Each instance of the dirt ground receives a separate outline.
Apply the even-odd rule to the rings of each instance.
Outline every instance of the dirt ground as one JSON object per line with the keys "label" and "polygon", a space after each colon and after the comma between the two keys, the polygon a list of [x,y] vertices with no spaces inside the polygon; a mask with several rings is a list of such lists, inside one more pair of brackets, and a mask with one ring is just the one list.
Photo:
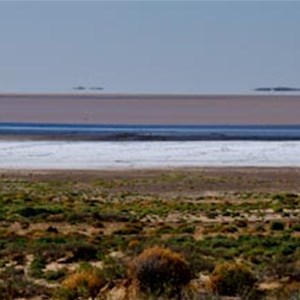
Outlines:
{"label": "dirt ground", "polygon": [[[41,170],[23,170],[13,171],[0,169],[0,176],[3,178],[23,178],[35,182],[46,180],[78,181],[87,183],[98,179],[111,180],[136,180],[137,184],[132,186],[132,191],[148,193],[152,191],[156,193],[184,193],[193,194],[206,192],[210,191],[214,192],[235,191],[258,191],[282,192],[286,191],[293,192],[300,192],[300,168],[271,168],[249,167],[223,167],[219,168],[180,168],[161,170],[115,170],[111,171],[71,170]],[[160,177],[169,179],[159,181]]]}

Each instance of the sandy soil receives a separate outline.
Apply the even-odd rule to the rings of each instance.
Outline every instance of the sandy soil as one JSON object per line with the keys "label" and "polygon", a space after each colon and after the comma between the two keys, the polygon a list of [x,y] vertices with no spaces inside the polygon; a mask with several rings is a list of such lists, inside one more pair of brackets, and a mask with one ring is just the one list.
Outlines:
{"label": "sandy soil", "polygon": [[179,95],[116,95],[112,94],[90,95],[71,94],[51,95],[28,95],[0,94],[0,122],[26,122],[49,123],[71,123],[94,124],[179,124],[183,125],[196,124],[300,124],[300,96],[294,95]]}
{"label": "sandy soil", "polygon": [[[0,176],[3,178],[25,178],[33,181],[56,180],[83,182],[90,182],[99,179],[109,179],[113,180],[122,179],[134,179],[141,183],[134,186],[130,187],[131,192],[146,194],[153,192],[158,193],[173,193],[177,195],[182,194],[190,195],[194,194],[214,192],[215,193],[227,191],[242,191],[281,192],[286,191],[291,192],[300,193],[300,168],[271,168],[249,167],[237,167],[233,168],[225,167],[220,168],[190,168],[159,170],[119,170],[105,171],[101,170],[97,171],[91,170],[54,170],[45,170],[41,171],[35,170],[17,170],[19,171],[0,169]],[[157,180],[161,177],[163,178],[168,175],[169,180],[163,180],[162,184]],[[189,182],[194,183],[191,187]]]}

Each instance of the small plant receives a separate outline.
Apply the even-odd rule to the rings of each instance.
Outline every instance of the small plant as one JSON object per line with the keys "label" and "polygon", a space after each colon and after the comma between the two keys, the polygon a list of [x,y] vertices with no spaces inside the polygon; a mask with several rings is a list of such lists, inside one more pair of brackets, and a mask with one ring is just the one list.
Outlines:
{"label": "small plant", "polygon": [[300,223],[295,223],[297,224],[292,225],[292,230],[298,232],[300,231]]}
{"label": "small plant", "polygon": [[238,232],[238,228],[236,226],[232,225],[226,225],[228,226],[224,226],[221,230],[222,233],[233,233]]}
{"label": "small plant", "polygon": [[220,295],[225,296],[243,296],[248,295],[253,289],[256,282],[256,278],[255,278],[253,273],[248,269],[248,267],[243,264],[239,263],[230,263],[229,262],[219,265],[217,265],[212,274],[210,280],[211,287],[214,292]]}
{"label": "small plant", "polygon": [[270,228],[271,230],[278,231],[284,230],[285,225],[284,224],[283,222],[279,221],[273,221],[272,223],[271,221]]}
{"label": "small plant", "polygon": [[106,283],[106,281],[101,271],[97,268],[89,265],[82,266],[73,273],[68,276],[62,283],[60,290],[56,294],[57,299],[66,300],[72,300],[84,298],[90,298],[94,300],[98,294],[100,290]]}
{"label": "small plant", "polygon": [[218,216],[218,212],[217,212],[213,210],[209,211],[206,213],[207,218],[214,219]]}
{"label": "small plant", "polygon": [[45,267],[46,263],[45,259],[41,256],[36,256],[38,257],[35,257],[30,266],[30,275],[33,277],[38,278],[42,278],[43,276],[43,268]]}
{"label": "small plant", "polygon": [[135,261],[134,269],[134,273],[139,285],[140,290],[157,296],[166,293],[170,295],[174,295],[179,294],[183,286],[187,285],[191,279],[191,271],[186,261],[183,256],[169,249],[156,246],[145,250],[139,255]]}
{"label": "small plant", "polygon": [[235,225],[240,228],[246,228],[248,225],[246,221],[247,220],[240,219],[238,220],[236,220]]}
{"label": "small plant", "polygon": [[143,230],[141,226],[137,225],[126,225],[124,228],[120,229],[117,230],[113,232],[113,234],[120,235],[129,235],[140,234],[142,230]]}
{"label": "small plant", "polygon": [[263,224],[259,224],[255,226],[255,231],[258,232],[265,232],[266,230]]}
{"label": "small plant", "polygon": [[104,275],[108,282],[111,282],[115,280],[122,279],[126,278],[127,274],[127,266],[124,261],[120,258],[108,256],[107,256],[101,261],[105,264],[102,270],[103,277]]}
{"label": "small plant", "polygon": [[180,226],[179,226],[177,230],[179,234],[185,234],[183,233],[190,234],[194,234],[196,230],[196,227],[193,225],[182,225]]}
{"label": "small plant", "polygon": [[33,299],[40,295],[44,295],[48,300],[50,296],[50,291],[47,287],[39,285],[33,281],[28,279],[23,270],[17,269],[13,267],[8,267],[3,270],[0,275],[0,299],[4,299],[8,300],[24,298],[22,299]]}
{"label": "small plant", "polygon": [[59,281],[66,276],[67,270],[66,268],[62,268],[58,270],[53,271],[55,270],[47,271],[45,272],[43,277],[48,281]]}

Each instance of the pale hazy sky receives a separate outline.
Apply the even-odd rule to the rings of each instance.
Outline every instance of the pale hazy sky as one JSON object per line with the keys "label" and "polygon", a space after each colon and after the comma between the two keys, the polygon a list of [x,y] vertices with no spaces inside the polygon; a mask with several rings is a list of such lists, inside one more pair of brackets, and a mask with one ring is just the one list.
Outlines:
{"label": "pale hazy sky", "polygon": [[197,93],[246,93],[256,86],[278,85],[300,87],[300,2],[245,1],[235,2],[224,1],[216,2],[150,2],[85,2],[28,2],[0,2],[0,92],[50,92],[71,91],[72,87],[78,85],[93,86],[104,86],[106,92]]}

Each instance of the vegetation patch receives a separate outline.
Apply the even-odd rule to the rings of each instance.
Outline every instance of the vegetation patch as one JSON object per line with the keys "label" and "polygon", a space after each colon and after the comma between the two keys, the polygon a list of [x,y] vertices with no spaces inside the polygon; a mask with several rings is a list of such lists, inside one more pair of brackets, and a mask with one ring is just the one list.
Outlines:
{"label": "vegetation patch", "polygon": [[[300,189],[300,181],[294,175],[289,177],[265,171],[251,177],[249,172],[228,173],[213,171],[176,171],[112,175],[74,176],[43,175],[18,178],[1,176],[0,184],[0,299],[34,298],[40,295],[44,299],[111,299],[113,293],[124,293],[123,299],[136,299],[132,291],[136,290],[151,299],[161,298],[195,299],[199,293],[208,299],[222,299],[223,295],[238,295],[247,299],[268,299],[291,300],[296,294],[296,286],[300,287],[300,228],[298,223],[300,215]],[[270,281],[275,288],[267,288]]]}

